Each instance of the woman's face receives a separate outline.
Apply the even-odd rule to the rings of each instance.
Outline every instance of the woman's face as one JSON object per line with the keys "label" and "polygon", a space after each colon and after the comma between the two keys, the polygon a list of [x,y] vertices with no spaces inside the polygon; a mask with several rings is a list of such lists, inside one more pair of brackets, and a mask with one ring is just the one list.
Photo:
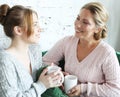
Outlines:
{"label": "woman's face", "polygon": [[32,43],[38,43],[40,38],[40,32],[41,30],[39,24],[37,15],[33,13],[33,33],[28,37],[28,41]]}
{"label": "woman's face", "polygon": [[81,39],[87,39],[88,40],[93,39],[94,34],[96,30],[96,27],[95,22],[94,22],[92,13],[88,10],[86,9],[82,9],[79,14],[75,21],[75,36]]}

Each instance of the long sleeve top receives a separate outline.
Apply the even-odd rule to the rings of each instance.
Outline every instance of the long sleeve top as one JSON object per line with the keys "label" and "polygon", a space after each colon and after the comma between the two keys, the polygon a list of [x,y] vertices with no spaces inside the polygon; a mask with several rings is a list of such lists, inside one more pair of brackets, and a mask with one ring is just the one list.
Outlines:
{"label": "long sleeve top", "polygon": [[81,93],[80,97],[120,97],[120,68],[118,60],[116,56],[115,51],[111,46],[103,41],[101,41],[93,51],[86,57],[81,61],[79,62],[77,58],[77,46],[79,39],[74,36],[69,36],[62,39],[55,44],[51,50],[49,50],[47,54],[44,55],[43,60],[44,63],[49,64],[52,62],[53,62],[58,65],[58,61],[62,59],[63,57],[65,60],[65,71],[71,74],[77,75],[79,81],[81,92]]}
{"label": "long sleeve top", "polygon": [[0,51],[0,97],[41,97],[41,95],[46,89],[46,88],[43,84],[43,83],[39,81],[35,82],[36,78],[36,71],[41,67],[42,63],[41,52],[39,48],[40,47],[36,45],[32,45],[31,47],[30,45],[29,51],[29,55],[31,63],[32,73],[32,74],[29,73],[23,65],[23,64],[18,61],[14,56],[4,50]]}

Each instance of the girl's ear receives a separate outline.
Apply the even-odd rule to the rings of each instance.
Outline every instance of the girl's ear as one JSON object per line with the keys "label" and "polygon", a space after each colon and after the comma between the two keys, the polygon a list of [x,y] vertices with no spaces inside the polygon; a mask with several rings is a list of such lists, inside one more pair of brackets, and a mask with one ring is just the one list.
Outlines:
{"label": "girl's ear", "polygon": [[23,33],[22,28],[18,26],[15,26],[14,29],[14,33],[17,35],[21,36]]}

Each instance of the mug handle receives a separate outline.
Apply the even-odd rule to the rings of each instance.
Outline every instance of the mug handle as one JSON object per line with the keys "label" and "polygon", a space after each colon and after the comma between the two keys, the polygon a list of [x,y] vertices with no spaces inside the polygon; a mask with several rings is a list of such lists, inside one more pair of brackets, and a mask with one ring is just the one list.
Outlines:
{"label": "mug handle", "polygon": [[62,72],[60,70],[61,79],[60,83],[63,83],[64,81],[64,76]]}

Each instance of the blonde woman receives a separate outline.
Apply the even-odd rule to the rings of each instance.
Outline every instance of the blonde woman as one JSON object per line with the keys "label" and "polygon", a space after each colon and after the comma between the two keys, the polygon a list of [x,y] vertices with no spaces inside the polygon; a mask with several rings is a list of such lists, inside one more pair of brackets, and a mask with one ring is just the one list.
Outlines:
{"label": "blonde woman", "polygon": [[63,57],[65,60],[65,72],[76,75],[78,78],[78,85],[72,88],[67,94],[71,97],[77,97],[75,96],[82,97],[120,97],[120,69],[118,61],[116,55],[115,51],[109,44],[105,43],[102,39],[106,37],[107,33],[107,30],[106,23],[108,19],[108,14],[105,8],[101,3],[97,2],[91,2],[89,3],[84,5],[81,9],[75,21],[75,35],[71,36],[68,36],[57,42],[56,44],[43,58],[44,63],[48,64],[52,62],[53,62],[58,65],[58,61],[62,59]]}

